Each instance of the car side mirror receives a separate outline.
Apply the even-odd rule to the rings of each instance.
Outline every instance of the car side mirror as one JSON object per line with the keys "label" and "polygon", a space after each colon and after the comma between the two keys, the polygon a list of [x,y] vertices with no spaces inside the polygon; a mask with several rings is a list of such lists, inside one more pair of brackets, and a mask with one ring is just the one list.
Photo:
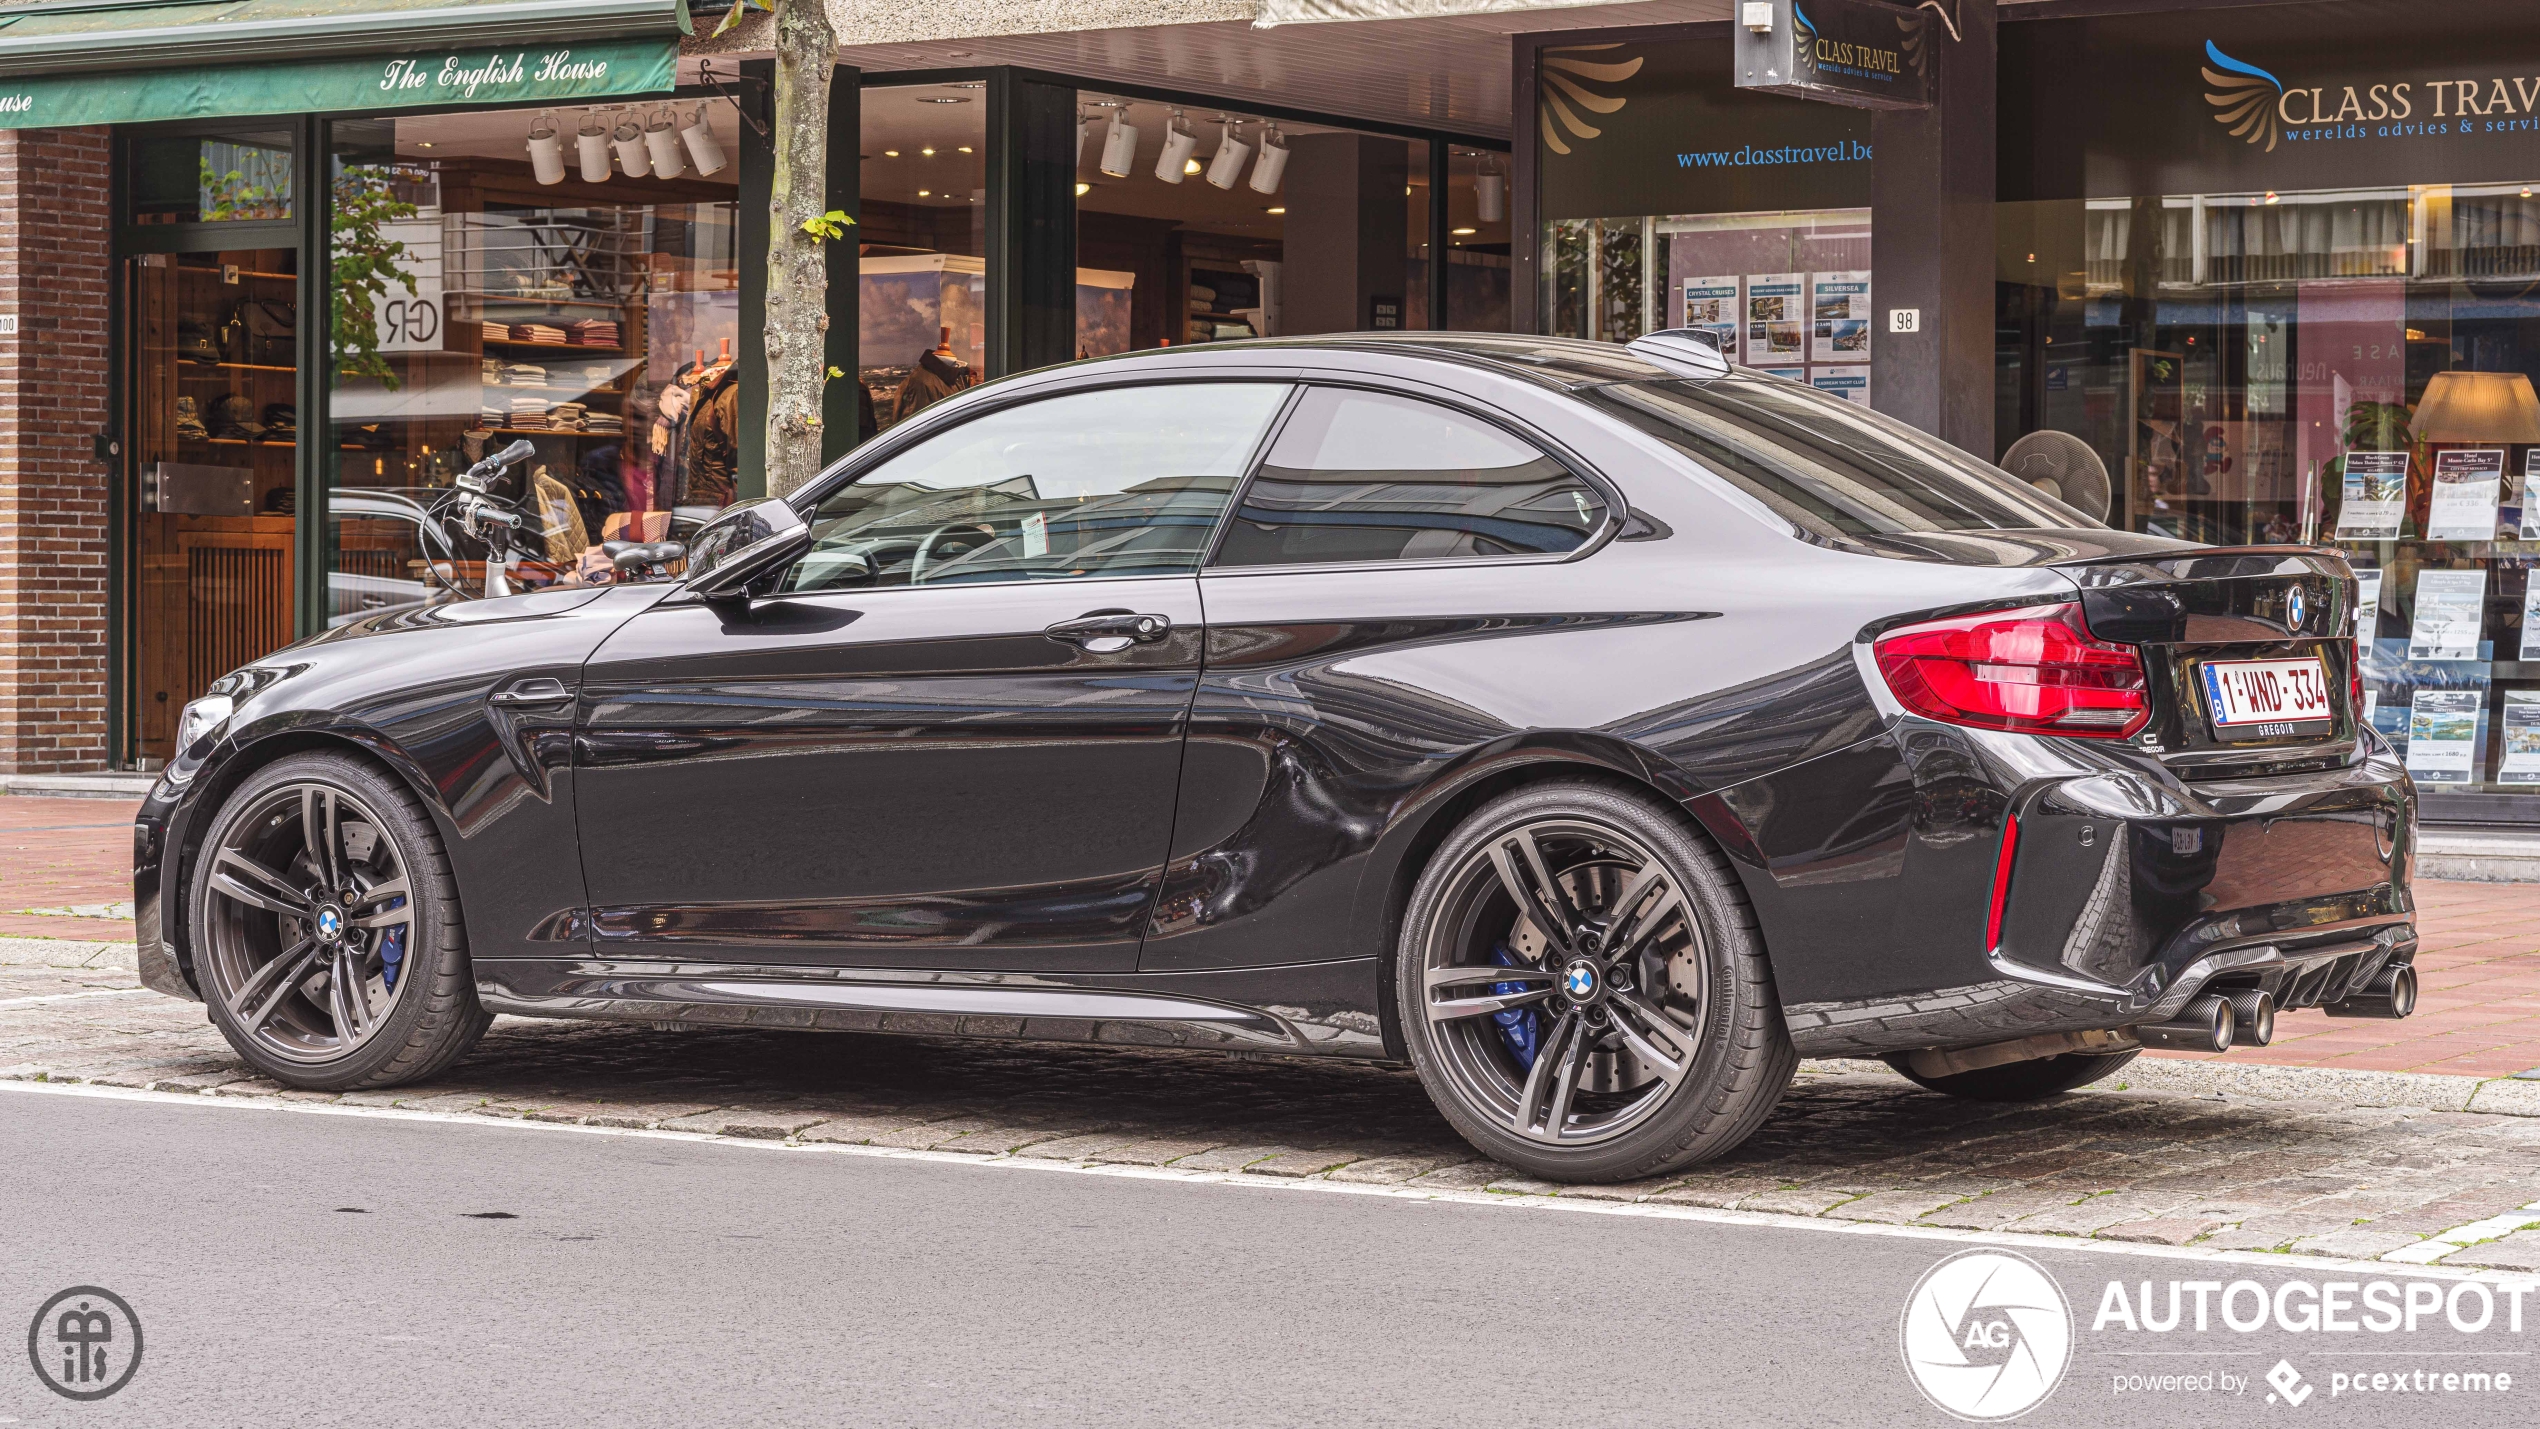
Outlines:
{"label": "car side mirror", "polygon": [[750,584],[800,558],[812,545],[812,531],[799,512],[779,498],[758,498],[728,506],[698,531],[687,545],[688,572],[678,594],[685,599],[709,601],[744,597]]}

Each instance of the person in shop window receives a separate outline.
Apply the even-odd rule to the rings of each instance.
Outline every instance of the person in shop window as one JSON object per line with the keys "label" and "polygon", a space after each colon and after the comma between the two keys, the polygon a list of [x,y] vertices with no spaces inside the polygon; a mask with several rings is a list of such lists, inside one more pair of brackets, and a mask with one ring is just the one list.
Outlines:
{"label": "person in shop window", "polygon": [[936,402],[976,384],[978,379],[974,370],[954,354],[949,341],[951,328],[946,326],[939,329],[939,343],[923,354],[904,380],[894,400],[892,422],[896,425]]}

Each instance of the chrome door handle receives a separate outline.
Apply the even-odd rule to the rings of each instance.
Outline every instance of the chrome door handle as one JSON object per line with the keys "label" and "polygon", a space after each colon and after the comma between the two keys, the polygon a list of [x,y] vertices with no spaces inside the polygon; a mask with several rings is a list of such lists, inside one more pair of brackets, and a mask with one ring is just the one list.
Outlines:
{"label": "chrome door handle", "polygon": [[1171,631],[1172,621],[1165,615],[1115,611],[1104,611],[1050,625],[1044,631],[1052,638],[1076,644],[1091,653],[1115,653],[1136,644],[1162,640]]}
{"label": "chrome door handle", "polygon": [[489,703],[503,707],[521,707],[551,705],[570,701],[575,696],[558,679],[541,677],[523,681],[509,689],[498,691],[488,697]]}

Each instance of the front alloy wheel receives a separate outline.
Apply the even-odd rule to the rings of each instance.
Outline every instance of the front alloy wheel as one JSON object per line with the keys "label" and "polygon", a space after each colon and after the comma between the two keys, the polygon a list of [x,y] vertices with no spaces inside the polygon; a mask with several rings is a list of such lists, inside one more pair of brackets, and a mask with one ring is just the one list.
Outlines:
{"label": "front alloy wheel", "polygon": [[221,809],[197,863],[190,937],[197,980],[225,1037],[258,1071],[296,1086],[335,1089],[410,1080],[462,1054],[489,1020],[475,1005],[471,987],[452,988],[453,967],[465,979],[465,951],[455,929],[455,895],[434,832],[408,793],[365,765],[336,756],[303,756],[281,762],[248,781]]}
{"label": "front alloy wheel", "polygon": [[1794,1065],[1744,896],[1717,852],[1668,811],[1635,795],[1594,785],[1561,784],[1518,793],[1477,813],[1432,857],[1406,916],[1398,993],[1412,1059],[1440,1108],[1481,1151],[1543,1176],[1573,1180],[1631,1179],[1708,1158],[1743,1140],[1778,1098]]}

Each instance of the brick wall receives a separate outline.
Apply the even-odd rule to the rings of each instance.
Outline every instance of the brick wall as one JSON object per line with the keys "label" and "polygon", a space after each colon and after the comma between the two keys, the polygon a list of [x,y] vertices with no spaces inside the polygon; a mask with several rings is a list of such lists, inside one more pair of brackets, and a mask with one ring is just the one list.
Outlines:
{"label": "brick wall", "polygon": [[109,467],[94,458],[93,437],[107,429],[110,253],[109,140],[104,129],[0,131],[0,313],[17,316],[16,333],[0,333],[0,772],[74,772],[106,768]]}

